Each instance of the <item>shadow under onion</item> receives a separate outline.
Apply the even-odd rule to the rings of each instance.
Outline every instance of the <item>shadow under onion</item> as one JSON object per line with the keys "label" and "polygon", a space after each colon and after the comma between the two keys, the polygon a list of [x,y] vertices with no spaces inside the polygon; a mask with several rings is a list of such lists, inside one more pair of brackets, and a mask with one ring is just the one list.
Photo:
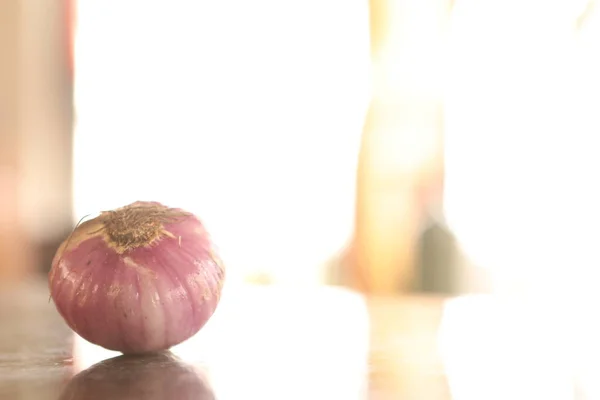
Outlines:
{"label": "shadow under onion", "polygon": [[116,400],[161,400],[166,399],[189,400],[215,400],[213,391],[207,382],[202,379],[193,367],[181,361],[170,352],[164,352],[155,354],[139,356],[119,356],[100,362],[81,372],[72,378],[63,391],[59,400],[103,400],[107,399]]}

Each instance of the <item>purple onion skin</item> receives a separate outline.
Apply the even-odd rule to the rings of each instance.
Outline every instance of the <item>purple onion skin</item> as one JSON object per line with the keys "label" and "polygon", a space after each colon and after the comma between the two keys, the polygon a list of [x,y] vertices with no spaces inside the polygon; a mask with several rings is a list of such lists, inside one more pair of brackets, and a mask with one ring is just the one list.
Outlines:
{"label": "purple onion skin", "polygon": [[[165,350],[188,339],[199,331],[209,320],[218,306],[225,277],[225,270],[208,234],[198,218],[179,209],[168,208],[153,202],[138,202],[101,215],[80,225],[59,248],[54,258],[49,275],[50,294],[58,311],[72,330],[91,343],[126,354],[138,354]],[[137,212],[137,218],[127,220],[126,215],[133,210]]]}

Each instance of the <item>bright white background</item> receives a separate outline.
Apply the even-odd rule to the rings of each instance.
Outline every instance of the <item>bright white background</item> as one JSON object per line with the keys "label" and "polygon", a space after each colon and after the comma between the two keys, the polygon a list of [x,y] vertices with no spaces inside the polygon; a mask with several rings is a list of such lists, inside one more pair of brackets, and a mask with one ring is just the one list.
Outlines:
{"label": "bright white background", "polygon": [[140,200],[153,200],[194,211],[205,221],[227,261],[232,281],[265,272],[280,283],[311,284],[321,281],[322,264],[345,246],[353,230],[356,169],[360,137],[369,97],[369,36],[367,3],[363,1],[308,1],[287,3],[271,0],[249,1],[79,1],[76,47],[76,112],[74,176],[75,218]]}

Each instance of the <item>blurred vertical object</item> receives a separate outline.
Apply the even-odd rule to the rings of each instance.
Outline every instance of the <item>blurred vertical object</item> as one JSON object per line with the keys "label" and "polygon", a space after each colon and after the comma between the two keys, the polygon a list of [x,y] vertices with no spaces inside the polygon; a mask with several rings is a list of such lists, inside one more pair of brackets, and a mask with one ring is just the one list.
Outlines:
{"label": "blurred vertical object", "polygon": [[414,290],[421,292],[426,292],[452,294],[456,293],[458,280],[456,265],[458,255],[455,241],[452,233],[444,223],[438,219],[434,218],[429,218],[426,226],[420,237],[418,249],[418,257],[419,261],[417,269],[418,273],[415,277]]}
{"label": "blurred vertical object", "polygon": [[19,135],[20,131],[19,100],[19,44],[20,18],[20,0],[7,0],[0,2],[0,281],[21,277],[26,272],[26,267],[31,264],[26,260],[30,253],[22,226],[18,217],[19,205],[18,187],[21,172]]}
{"label": "blurred vertical object", "polygon": [[358,181],[357,218],[355,249],[355,265],[351,285],[363,291],[383,294],[409,290],[414,287],[417,239],[423,216],[429,202],[423,188],[435,187],[440,181],[442,162],[442,106],[441,99],[442,65],[442,32],[451,5],[449,0],[371,0],[371,45],[373,96],[363,134]]}
{"label": "blurred vertical object", "polygon": [[0,2],[0,98],[0,279],[21,278],[35,271],[37,266],[44,266],[43,248],[46,243],[55,241],[70,225],[70,162],[71,158],[70,139],[70,86],[63,70],[63,53],[64,43],[62,17],[63,3],[36,0],[8,1]]}
{"label": "blurred vertical object", "polygon": [[72,84],[69,54],[70,43],[68,33],[70,29],[69,12],[71,0],[54,1],[36,0],[20,0],[22,26],[20,32],[20,91],[19,112],[21,116],[19,140],[21,150],[19,154],[21,167],[19,188],[20,218],[26,233],[37,249],[39,269],[47,270],[56,248],[72,226],[71,214],[72,114]]}
{"label": "blurred vertical object", "polygon": [[421,400],[450,399],[449,390],[437,344],[438,339],[437,334],[442,318],[442,298],[430,297],[407,296],[398,301],[398,297],[378,296],[370,296],[368,302],[370,312],[370,346],[369,369],[370,392],[373,393],[372,399],[398,400],[402,399]]}

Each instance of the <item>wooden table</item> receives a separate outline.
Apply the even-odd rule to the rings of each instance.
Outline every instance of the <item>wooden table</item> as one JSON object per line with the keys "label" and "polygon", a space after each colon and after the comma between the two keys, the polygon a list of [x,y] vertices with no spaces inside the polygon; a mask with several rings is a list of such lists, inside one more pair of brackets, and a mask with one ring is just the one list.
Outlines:
{"label": "wooden table", "polygon": [[63,322],[48,297],[44,282],[34,282],[0,290],[0,399],[44,400],[49,399],[215,399],[224,400],[236,399],[391,400],[444,400],[450,398],[436,344],[443,299],[431,298],[365,298],[351,291],[330,287],[298,289],[278,287],[244,286],[227,288],[217,314],[197,336],[172,349],[171,353],[141,358],[124,357],[90,344],[72,333]]}

